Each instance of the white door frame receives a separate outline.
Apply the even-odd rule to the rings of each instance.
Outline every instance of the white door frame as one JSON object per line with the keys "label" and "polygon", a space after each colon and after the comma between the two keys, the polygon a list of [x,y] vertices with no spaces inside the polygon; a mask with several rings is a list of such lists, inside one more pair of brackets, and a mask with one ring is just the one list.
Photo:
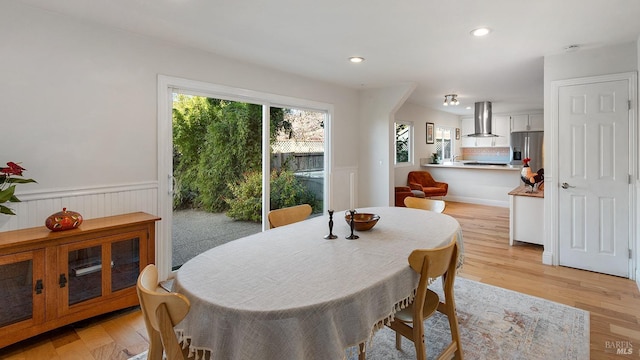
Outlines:
{"label": "white door frame", "polygon": [[632,180],[629,185],[630,194],[629,205],[629,248],[632,252],[632,257],[629,262],[629,279],[636,279],[635,269],[637,261],[636,246],[637,230],[636,208],[637,204],[636,193],[636,184],[639,180],[637,163],[638,159],[637,114],[638,107],[637,76],[637,72],[628,72],[624,73],[551,81],[551,108],[545,111],[545,153],[550,155],[545,158],[545,197],[544,201],[545,215],[545,234],[543,258],[543,264],[559,265],[559,225],[558,221],[559,197],[558,193],[559,187],[557,176],[559,169],[559,155],[558,151],[559,145],[559,89],[564,86],[578,85],[623,80],[627,80],[629,84],[629,94],[631,101],[629,115],[629,170]]}
{"label": "white door frame", "polygon": [[[172,93],[175,88],[189,93],[233,101],[242,101],[261,105],[267,109],[267,114],[262,116],[268,116],[269,107],[293,107],[302,109],[326,112],[327,116],[324,126],[325,132],[325,153],[324,160],[325,174],[323,203],[325,209],[331,208],[331,167],[333,156],[331,141],[332,137],[331,126],[334,109],[332,104],[232,87],[175,77],[167,76],[159,74],[157,82],[157,131],[158,152],[157,156],[158,164],[158,208],[157,215],[163,219],[156,224],[156,263],[158,267],[160,281],[170,277],[172,262],[172,253],[171,238],[172,202],[168,194],[173,191],[172,186],[172,173],[173,169],[172,160]],[[269,125],[268,121],[263,121],[263,144],[262,148],[263,160],[263,171],[269,171],[270,152],[269,139]],[[268,204],[270,184],[268,176],[263,178],[263,204]],[[268,207],[263,205],[263,231],[267,229],[265,226],[267,217]]]}

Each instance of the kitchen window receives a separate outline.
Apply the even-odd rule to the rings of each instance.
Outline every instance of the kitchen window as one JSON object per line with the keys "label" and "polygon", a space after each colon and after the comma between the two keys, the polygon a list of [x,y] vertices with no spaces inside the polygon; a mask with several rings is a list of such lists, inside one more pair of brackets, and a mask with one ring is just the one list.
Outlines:
{"label": "kitchen window", "polygon": [[413,136],[413,125],[408,122],[395,122],[395,165],[404,164],[411,164],[413,160],[412,142]]}
{"label": "kitchen window", "polygon": [[443,161],[453,161],[454,154],[453,149],[455,149],[455,128],[438,126],[437,128],[436,126],[435,137],[436,152],[439,158]]}

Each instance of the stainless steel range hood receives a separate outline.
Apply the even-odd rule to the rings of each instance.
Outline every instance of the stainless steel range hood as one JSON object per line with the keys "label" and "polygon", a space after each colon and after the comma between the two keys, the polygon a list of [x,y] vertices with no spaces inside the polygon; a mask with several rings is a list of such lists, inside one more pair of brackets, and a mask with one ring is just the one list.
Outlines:
{"label": "stainless steel range hood", "polygon": [[483,102],[476,102],[475,105],[474,117],[475,133],[467,135],[470,137],[494,137],[498,136],[491,133],[492,129],[492,103],[488,101]]}

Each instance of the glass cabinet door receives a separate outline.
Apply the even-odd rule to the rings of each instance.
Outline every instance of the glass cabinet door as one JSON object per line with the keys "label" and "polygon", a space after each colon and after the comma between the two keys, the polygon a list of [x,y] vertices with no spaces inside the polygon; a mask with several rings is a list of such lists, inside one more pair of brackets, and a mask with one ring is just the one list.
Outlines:
{"label": "glass cabinet door", "polygon": [[111,291],[113,292],[135,286],[140,269],[140,239],[138,236],[128,239],[111,243],[111,257],[112,261],[111,276]]}
{"label": "glass cabinet door", "polygon": [[[70,306],[88,300],[102,296],[102,248],[99,244],[95,246],[67,251],[67,258],[68,280],[68,305]],[[62,288],[65,281],[62,274],[59,283]]]}
{"label": "glass cabinet door", "polygon": [[60,245],[59,258],[60,273],[57,280],[60,290],[60,303],[62,312],[84,311],[88,307],[93,306],[110,297],[126,296],[124,292],[131,292],[135,295],[135,288],[140,269],[140,259],[146,259],[146,231],[134,231],[115,235],[107,236],[84,242]]}
{"label": "glass cabinet door", "polygon": [[14,254],[6,256],[0,256],[0,288],[3,294],[0,297],[0,327],[3,327],[28,321],[37,323],[43,320],[44,314],[43,253],[42,249],[37,251]]}

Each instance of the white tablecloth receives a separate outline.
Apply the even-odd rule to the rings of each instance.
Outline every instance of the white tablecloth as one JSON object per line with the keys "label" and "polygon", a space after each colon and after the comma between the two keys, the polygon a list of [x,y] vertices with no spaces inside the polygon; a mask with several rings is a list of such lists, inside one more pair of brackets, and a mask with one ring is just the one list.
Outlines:
{"label": "white tablecloth", "polygon": [[377,324],[393,315],[401,306],[411,300],[419,277],[409,268],[407,258],[413,249],[438,247],[447,244],[454,234],[461,232],[459,223],[450,216],[422,210],[396,207],[358,208],[359,213],[378,213],[381,218],[372,231],[356,232],[361,238],[347,241],[350,230],[341,211],[334,214],[334,233],[339,237],[334,240],[322,239],[328,232],[328,214],[233,241],[202,253],[184,264],[177,273],[175,289],[191,300],[190,313],[175,329],[183,339],[190,339],[192,349],[212,351],[213,359],[235,360],[274,359],[343,359],[346,349],[369,339]]}

